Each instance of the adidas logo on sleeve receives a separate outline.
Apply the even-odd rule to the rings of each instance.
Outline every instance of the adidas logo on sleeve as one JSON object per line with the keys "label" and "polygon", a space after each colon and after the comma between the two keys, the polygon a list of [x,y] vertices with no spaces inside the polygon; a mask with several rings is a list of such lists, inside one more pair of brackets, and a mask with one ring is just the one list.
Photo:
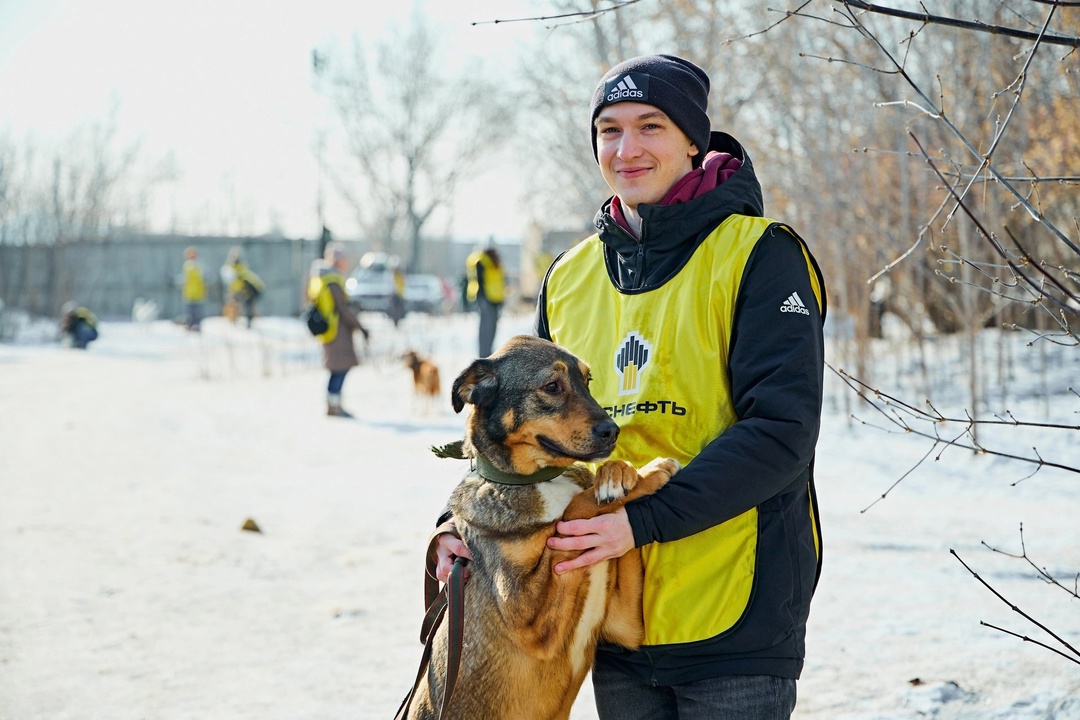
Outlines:
{"label": "adidas logo on sleeve", "polygon": [[810,314],[797,292],[793,292],[785,300],[780,307],[781,313],[796,313],[806,315]]}

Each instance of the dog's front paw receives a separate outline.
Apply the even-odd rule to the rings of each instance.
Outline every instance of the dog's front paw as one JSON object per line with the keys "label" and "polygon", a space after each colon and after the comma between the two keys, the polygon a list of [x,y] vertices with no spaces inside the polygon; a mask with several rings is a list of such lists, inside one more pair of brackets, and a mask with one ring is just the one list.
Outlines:
{"label": "dog's front paw", "polygon": [[642,478],[655,481],[662,485],[666,482],[681,469],[681,465],[677,460],[670,458],[657,457],[640,470]]}
{"label": "dog's front paw", "polygon": [[621,460],[609,460],[598,468],[594,482],[594,490],[597,503],[602,505],[616,501],[626,496],[637,484],[639,477],[637,469],[631,463]]}

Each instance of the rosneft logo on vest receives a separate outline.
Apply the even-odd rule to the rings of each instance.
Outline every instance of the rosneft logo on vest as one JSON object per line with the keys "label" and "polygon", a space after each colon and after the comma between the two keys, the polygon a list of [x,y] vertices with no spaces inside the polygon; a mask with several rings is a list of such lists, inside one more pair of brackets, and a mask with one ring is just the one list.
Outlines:
{"label": "rosneft logo on vest", "polygon": [[[649,364],[653,351],[652,344],[636,331],[630,331],[618,345],[614,353],[614,367],[620,377],[618,394],[622,396],[638,393],[641,387],[641,376]],[[603,408],[613,419],[624,418],[638,414],[648,415],[655,413],[662,415],[683,417],[687,415],[687,408],[679,405],[676,401],[669,399],[644,398],[640,397]]]}
{"label": "rosneft logo on vest", "polygon": [[619,395],[626,395],[638,392],[640,374],[648,364],[652,349],[651,344],[636,331],[629,331],[616,350],[614,358],[614,367],[620,376]]}

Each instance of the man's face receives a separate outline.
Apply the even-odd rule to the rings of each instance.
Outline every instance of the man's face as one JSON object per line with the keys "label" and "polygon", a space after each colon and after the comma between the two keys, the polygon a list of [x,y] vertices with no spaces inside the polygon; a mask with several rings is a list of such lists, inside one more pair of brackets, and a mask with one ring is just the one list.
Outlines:
{"label": "man's face", "polygon": [[654,106],[632,102],[621,102],[602,108],[595,122],[598,161],[605,181],[625,206],[634,211],[639,203],[657,204],[675,183],[693,169],[692,159],[699,151],[680,128],[661,110]]}

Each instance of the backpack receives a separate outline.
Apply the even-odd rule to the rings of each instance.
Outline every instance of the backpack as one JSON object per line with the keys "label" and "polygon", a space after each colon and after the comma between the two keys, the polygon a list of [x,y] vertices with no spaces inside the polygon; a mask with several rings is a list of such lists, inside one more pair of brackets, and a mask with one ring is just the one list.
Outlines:
{"label": "backpack", "polygon": [[329,325],[328,321],[319,310],[316,304],[313,303],[305,308],[301,314],[301,318],[305,323],[311,334],[317,336],[326,333],[329,329]]}

